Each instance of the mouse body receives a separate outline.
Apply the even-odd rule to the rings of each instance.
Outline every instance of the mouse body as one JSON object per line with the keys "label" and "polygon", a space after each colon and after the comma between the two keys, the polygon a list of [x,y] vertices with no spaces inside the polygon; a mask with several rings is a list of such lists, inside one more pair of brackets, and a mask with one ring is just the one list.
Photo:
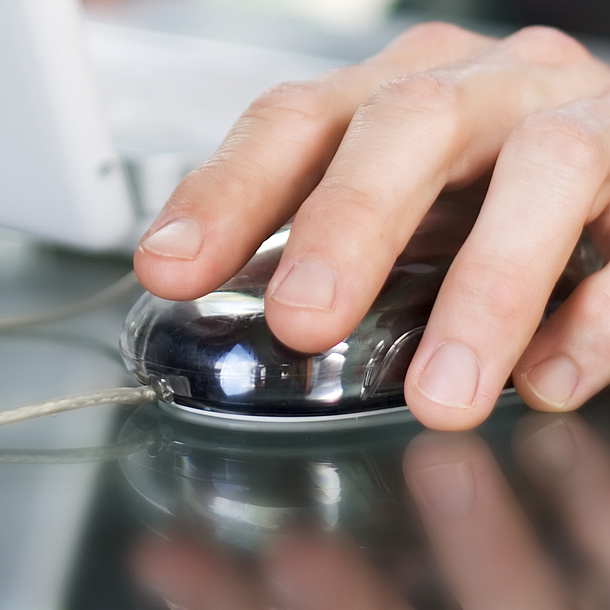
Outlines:
{"label": "mouse body", "polygon": [[[441,198],[432,206],[404,251],[398,258],[383,287],[364,319],[349,336],[329,350],[314,354],[296,352],[279,342],[270,331],[264,316],[264,293],[282,254],[290,229],[286,226],[269,238],[239,273],[217,290],[196,300],[177,302],[163,300],[146,292],[128,314],[120,339],[121,354],[128,368],[141,383],[157,385],[181,414],[214,413],[238,417],[295,418],[344,416],[404,407],[403,383],[407,368],[418,344],[446,273],[474,223],[479,207],[456,199]],[[563,302],[582,278],[596,269],[595,256],[582,240],[553,291],[545,313],[546,318]]]}

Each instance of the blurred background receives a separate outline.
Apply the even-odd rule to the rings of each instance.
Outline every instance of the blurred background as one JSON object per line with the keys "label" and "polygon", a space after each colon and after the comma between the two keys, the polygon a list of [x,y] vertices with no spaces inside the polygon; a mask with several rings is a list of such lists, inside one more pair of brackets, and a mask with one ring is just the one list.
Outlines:
{"label": "blurred background", "polygon": [[[264,12],[288,15],[342,29],[369,27],[377,21],[391,19],[405,14],[421,19],[438,19],[464,23],[470,20],[490,20],[503,22],[510,26],[544,23],[576,32],[606,35],[610,30],[610,5],[602,0],[585,0],[576,4],[569,0],[497,0],[490,2],[478,0],[311,0],[306,2],[301,0],[165,0],[164,5],[215,5],[234,12],[253,9]],[[90,6],[117,5],[121,0],[84,0]],[[126,4],[161,3],[156,0],[141,0],[135,3],[130,1]]]}
{"label": "blurred background", "polygon": [[483,32],[502,36],[526,24],[541,23],[561,27],[578,36],[598,55],[609,57],[605,37],[610,26],[610,4],[602,0],[583,0],[577,5],[564,0],[309,0],[58,0],[6,0],[0,7],[1,50],[11,60],[0,65],[0,82],[4,83],[0,113],[0,201],[11,202],[0,206],[0,226],[16,229],[44,242],[82,250],[130,253],[180,179],[209,158],[248,103],[272,84],[288,80],[305,80],[337,67],[362,60],[379,50],[410,25],[429,20],[446,20]]}

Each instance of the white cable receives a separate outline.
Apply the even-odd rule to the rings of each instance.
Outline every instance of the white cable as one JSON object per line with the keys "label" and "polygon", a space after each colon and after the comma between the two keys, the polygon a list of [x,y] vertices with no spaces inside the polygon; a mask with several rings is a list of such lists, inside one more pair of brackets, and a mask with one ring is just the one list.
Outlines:
{"label": "white cable", "polygon": [[149,386],[128,387],[94,391],[72,395],[32,404],[0,412],[0,426],[48,415],[81,408],[103,404],[138,404],[156,400],[157,394],[154,389]]}
{"label": "white cable", "polygon": [[127,294],[140,285],[134,272],[132,271],[104,289],[90,296],[69,304],[54,308],[47,311],[19,316],[15,316],[0,318],[0,330],[11,330],[63,320],[72,317],[91,311],[107,304]]}

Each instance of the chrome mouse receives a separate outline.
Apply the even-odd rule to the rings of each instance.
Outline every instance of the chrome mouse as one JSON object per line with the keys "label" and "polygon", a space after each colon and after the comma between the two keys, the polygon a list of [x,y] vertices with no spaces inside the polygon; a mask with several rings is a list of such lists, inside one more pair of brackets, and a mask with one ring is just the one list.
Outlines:
{"label": "chrome mouse", "polygon": [[[258,425],[276,421],[292,422],[340,419],[362,420],[364,415],[406,409],[403,392],[404,378],[428,319],[441,284],[456,254],[473,226],[479,206],[442,196],[432,207],[392,269],[382,289],[363,320],[349,336],[327,351],[311,354],[297,352],[280,343],[270,331],[264,316],[264,292],[282,254],[290,229],[286,226],[269,238],[240,272],[217,290],[196,300],[180,302],[167,301],[147,293],[140,298],[127,317],[120,339],[120,349],[127,367],[141,383],[154,385],[163,397],[162,407],[168,412],[191,421],[219,422],[230,425],[251,421]],[[593,248],[581,240],[553,291],[544,314],[547,318],[567,297],[582,278],[597,268],[597,259]]]}

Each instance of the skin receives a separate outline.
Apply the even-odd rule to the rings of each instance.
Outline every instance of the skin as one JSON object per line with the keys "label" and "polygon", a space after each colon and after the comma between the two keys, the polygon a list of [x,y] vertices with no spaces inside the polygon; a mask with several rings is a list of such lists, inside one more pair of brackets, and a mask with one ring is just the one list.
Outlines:
{"label": "skin", "polygon": [[266,295],[266,316],[271,329],[288,347],[307,352],[326,350],[348,335],[362,319],[423,215],[442,190],[464,188],[493,169],[490,184],[475,227],[450,268],[405,381],[405,398],[411,410],[424,425],[441,430],[465,430],[486,419],[511,371],[517,392],[534,408],[548,411],[573,410],[610,382],[609,270],[605,268],[583,282],[555,316],[535,335],[545,303],[585,227],[605,258],[608,252],[609,211],[610,69],[569,36],[551,28],[526,28],[504,39],[493,39],[446,24],[432,23],[413,27],[377,55],[360,64],[336,70],[310,82],[282,84],[266,92],[245,111],[214,156],[182,181],[140,244],[133,264],[144,287],[165,299],[194,299],[220,286],[244,265],[264,239],[296,213],[290,239]]}

